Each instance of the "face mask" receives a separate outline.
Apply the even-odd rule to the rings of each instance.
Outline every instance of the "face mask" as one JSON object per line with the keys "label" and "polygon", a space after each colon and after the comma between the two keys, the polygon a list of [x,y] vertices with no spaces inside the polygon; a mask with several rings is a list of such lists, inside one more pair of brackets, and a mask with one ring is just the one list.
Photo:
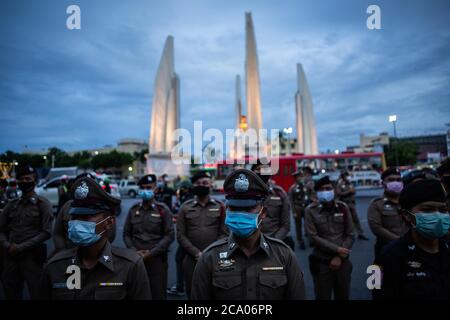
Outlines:
{"label": "face mask", "polygon": [[70,220],[68,224],[68,238],[76,245],[84,246],[88,246],[93,244],[100,240],[101,236],[106,230],[103,231],[99,234],[96,233],[95,229],[97,225],[102,223],[111,217],[108,217],[97,223],[88,221],[74,220]]}
{"label": "face mask", "polygon": [[319,191],[318,190],[317,195],[319,202],[331,202],[334,198],[334,191],[332,190],[328,191]]}
{"label": "face mask", "polygon": [[415,213],[416,226],[412,226],[424,237],[430,239],[436,239],[444,237],[447,234],[450,227],[450,215],[445,213],[435,212],[431,213]]}
{"label": "face mask", "polygon": [[400,194],[403,188],[403,183],[401,182],[395,181],[391,181],[393,182],[388,182],[386,185],[386,190],[391,193],[396,194]]}
{"label": "face mask", "polygon": [[20,182],[18,183],[18,187],[20,188],[23,193],[25,193],[29,192],[33,190],[35,186],[35,182],[33,181],[29,182]]}
{"label": "face mask", "polygon": [[138,191],[138,193],[139,197],[145,201],[148,201],[153,199],[154,198],[154,194],[153,190],[148,190],[142,189]]}
{"label": "face mask", "polygon": [[227,211],[226,216],[225,223],[227,226],[233,233],[236,237],[244,239],[249,238],[257,229],[259,225],[258,220],[259,214],[251,213],[247,212],[231,211]]}
{"label": "face mask", "polygon": [[193,194],[199,196],[205,196],[209,194],[210,190],[210,188],[206,186],[194,186],[193,189]]}

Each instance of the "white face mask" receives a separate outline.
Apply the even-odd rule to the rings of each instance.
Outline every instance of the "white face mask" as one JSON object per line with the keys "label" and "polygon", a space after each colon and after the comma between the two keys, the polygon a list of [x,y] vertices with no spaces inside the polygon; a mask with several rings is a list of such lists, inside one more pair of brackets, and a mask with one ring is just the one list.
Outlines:
{"label": "white face mask", "polygon": [[318,190],[317,195],[319,202],[329,202],[333,200],[334,198],[334,191],[332,190],[328,191],[319,191]]}

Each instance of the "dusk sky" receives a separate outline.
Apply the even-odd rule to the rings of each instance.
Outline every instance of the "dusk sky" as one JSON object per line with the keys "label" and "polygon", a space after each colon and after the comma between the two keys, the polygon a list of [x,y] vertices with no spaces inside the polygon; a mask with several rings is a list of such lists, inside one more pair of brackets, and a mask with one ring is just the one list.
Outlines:
{"label": "dusk sky", "polygon": [[[400,136],[444,133],[450,120],[450,1],[298,1],[253,0],[240,1],[184,0],[162,1],[62,1],[33,1],[1,0],[0,5],[0,153],[7,150],[22,151],[26,148],[38,151],[54,146],[70,151],[116,144],[119,139],[127,137],[148,139],[154,80],[166,37],[173,34],[175,41],[175,69],[180,78],[181,96],[181,127],[191,130],[194,120],[203,120],[204,129],[213,128],[224,130],[234,126],[234,83],[236,74],[245,75],[245,11],[252,11],[258,48],[261,83],[263,123],[266,128],[295,127],[294,97],[296,89],[296,63],[302,62],[313,99],[320,151],[339,149],[359,144],[359,134],[373,135],[386,131],[392,134],[392,125],[388,121],[389,114],[398,114],[397,130]],[[75,3],[81,7],[81,30],[67,30],[66,25],[66,7]],[[372,3],[381,7],[381,30],[370,30],[366,28],[367,8]]]}

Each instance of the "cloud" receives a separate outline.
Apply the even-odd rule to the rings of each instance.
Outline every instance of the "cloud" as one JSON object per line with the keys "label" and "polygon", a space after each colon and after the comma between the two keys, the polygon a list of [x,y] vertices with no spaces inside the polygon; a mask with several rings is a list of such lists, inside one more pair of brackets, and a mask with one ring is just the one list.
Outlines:
{"label": "cloud", "polygon": [[200,1],[139,1],[126,4],[120,1],[97,2],[79,1],[82,11],[82,31],[65,30],[65,1],[53,1],[37,4],[21,1],[5,1],[1,3],[0,18],[2,43],[0,47],[0,122],[0,152],[10,149],[21,151],[24,145],[37,149],[57,146],[70,150],[99,147],[106,144],[115,144],[121,138],[130,136],[148,139],[153,84],[165,39],[171,33],[175,38],[175,63],[181,82],[181,126],[191,130],[194,120],[203,120],[203,127],[225,129],[234,127],[234,90],[236,73],[245,84],[244,12],[252,10],[258,47],[261,79],[263,120],[268,128],[295,127],[294,95],[297,88],[295,63],[302,63],[312,92],[320,150],[341,148],[359,143],[359,133],[374,134],[392,129],[386,117],[393,112],[399,116],[398,129],[400,135],[415,135],[432,132],[443,132],[445,123],[449,122],[450,53],[449,6],[446,1],[429,3],[412,1],[406,6],[397,2],[380,2],[383,14],[383,30],[370,31],[365,28],[365,4],[358,2],[308,1],[304,2],[292,1],[256,1],[216,3]]}

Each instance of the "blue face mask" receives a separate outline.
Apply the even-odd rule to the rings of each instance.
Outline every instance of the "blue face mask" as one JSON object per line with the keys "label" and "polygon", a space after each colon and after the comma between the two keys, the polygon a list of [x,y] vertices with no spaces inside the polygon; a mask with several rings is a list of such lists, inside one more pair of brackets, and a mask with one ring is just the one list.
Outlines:
{"label": "blue face mask", "polygon": [[97,223],[93,222],[78,220],[70,220],[68,223],[68,237],[75,245],[84,246],[88,246],[93,244],[100,240],[101,236],[106,230],[103,231],[99,234],[96,233],[95,229],[97,225],[102,223],[111,217],[108,217]]}
{"label": "blue face mask", "polygon": [[436,239],[444,237],[447,234],[450,227],[450,214],[437,212],[431,213],[418,213],[414,214],[416,222],[416,225],[413,227],[424,237],[430,239]]}
{"label": "blue face mask", "polygon": [[148,200],[152,200],[154,198],[154,194],[153,190],[148,190],[142,189],[138,191],[138,194],[141,199],[148,201]]}
{"label": "blue face mask", "polygon": [[239,238],[244,238],[242,239],[248,238],[255,232],[259,225],[258,220],[259,214],[251,213],[247,212],[233,211],[228,211],[227,209],[225,223],[235,236]]}
{"label": "blue face mask", "polygon": [[318,190],[317,195],[319,202],[331,202],[334,198],[334,191],[332,190],[328,191],[319,191]]}

